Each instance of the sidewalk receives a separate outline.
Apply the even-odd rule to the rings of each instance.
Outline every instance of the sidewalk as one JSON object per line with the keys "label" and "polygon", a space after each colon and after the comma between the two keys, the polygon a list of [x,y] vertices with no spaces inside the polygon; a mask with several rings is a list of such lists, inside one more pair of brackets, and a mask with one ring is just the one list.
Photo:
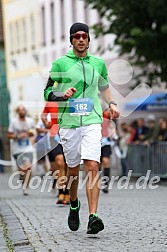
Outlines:
{"label": "sidewalk", "polygon": [[[167,220],[166,216],[167,202],[167,186],[159,185],[158,189],[152,190],[148,188],[144,190],[130,189],[124,190],[120,190],[115,187],[106,195],[101,192],[99,204],[99,216],[103,219],[105,226],[105,230],[96,235],[92,236],[86,235],[86,230],[88,218],[88,209],[86,200],[85,189],[79,190],[79,197],[81,201],[81,228],[76,232],[71,232],[68,227],[67,222],[67,218],[69,206],[62,206],[56,205],[56,197],[50,192],[45,191],[41,193],[39,189],[35,190],[31,190],[29,196],[23,196],[21,190],[11,190],[8,186],[9,174],[0,174],[0,252],[8,251],[21,252],[63,252],[67,251],[74,252],[83,251],[112,252],[133,252],[167,252]],[[131,185],[136,185],[132,181]]]}

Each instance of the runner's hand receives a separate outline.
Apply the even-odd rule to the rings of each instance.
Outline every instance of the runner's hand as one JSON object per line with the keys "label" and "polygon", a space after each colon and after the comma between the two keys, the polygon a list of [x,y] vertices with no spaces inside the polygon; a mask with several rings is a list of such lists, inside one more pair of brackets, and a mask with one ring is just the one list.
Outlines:
{"label": "runner's hand", "polygon": [[71,98],[74,93],[78,91],[74,88],[72,87],[70,88],[68,88],[65,92],[63,96],[64,100],[65,99]]}
{"label": "runner's hand", "polygon": [[120,115],[120,113],[117,107],[118,106],[113,105],[115,104],[110,104],[109,108],[110,110],[110,119],[117,119]]}
{"label": "runner's hand", "polygon": [[48,121],[44,123],[44,124],[46,128],[46,129],[50,129],[51,127],[50,121],[49,123]]}
{"label": "runner's hand", "polygon": [[22,132],[18,134],[18,138],[20,139],[24,139],[28,138],[28,133],[26,132]]}

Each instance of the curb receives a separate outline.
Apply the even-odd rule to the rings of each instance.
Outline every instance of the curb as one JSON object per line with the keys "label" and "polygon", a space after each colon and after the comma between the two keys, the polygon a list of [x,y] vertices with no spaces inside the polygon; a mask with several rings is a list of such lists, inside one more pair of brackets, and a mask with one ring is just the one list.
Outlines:
{"label": "curb", "polygon": [[[11,251],[16,252],[23,252],[21,251],[28,252],[32,252],[36,251],[34,249],[29,242],[25,234],[22,226],[17,217],[5,201],[0,201],[0,216],[2,219],[2,225],[0,225],[0,229],[3,231],[1,236],[0,237],[0,247],[1,245],[1,240],[2,242],[2,247],[4,250],[4,251],[8,251],[5,249],[8,248],[10,252]],[[7,239],[9,241],[13,248],[9,249],[9,246],[7,243]],[[3,226],[4,226],[6,231],[4,235],[3,236],[4,231]],[[0,250],[1,251],[3,251],[3,250]],[[6,242],[5,240],[6,238]]]}

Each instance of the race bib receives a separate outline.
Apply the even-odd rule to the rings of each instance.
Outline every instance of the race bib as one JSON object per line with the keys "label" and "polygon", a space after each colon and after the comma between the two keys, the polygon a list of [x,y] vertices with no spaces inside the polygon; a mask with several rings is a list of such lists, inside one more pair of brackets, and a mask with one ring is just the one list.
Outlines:
{"label": "race bib", "polygon": [[19,146],[28,146],[29,144],[29,139],[19,139],[18,142]]}
{"label": "race bib", "polygon": [[70,115],[73,116],[84,115],[88,115],[92,112],[93,108],[93,100],[90,98],[79,98],[75,99],[70,99]]}

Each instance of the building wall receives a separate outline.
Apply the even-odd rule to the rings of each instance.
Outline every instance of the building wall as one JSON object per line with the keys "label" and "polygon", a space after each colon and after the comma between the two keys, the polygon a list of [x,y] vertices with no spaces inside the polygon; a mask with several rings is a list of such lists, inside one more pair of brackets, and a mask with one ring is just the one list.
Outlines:
{"label": "building wall", "polygon": [[[99,21],[102,22],[99,18],[97,12],[89,7],[86,8],[84,1],[76,0],[68,0],[68,6],[66,0],[55,0],[57,1],[49,0],[38,0],[39,2],[41,18],[41,25],[42,47],[40,51],[41,61],[44,74],[48,73],[52,63],[54,59],[58,58],[65,54],[70,48],[69,33],[70,26],[75,22],[82,22],[87,23],[90,27]],[[113,44],[114,35],[108,35],[104,37],[98,38],[100,39],[95,39],[92,29],[90,29],[91,39],[90,48],[90,52],[98,56],[100,55],[98,50],[99,46],[105,47],[108,43]],[[105,60],[110,60],[117,56],[114,51],[110,52],[107,51],[102,55]]]}
{"label": "building wall", "polygon": [[25,0],[12,0],[10,1],[4,1],[4,7],[3,5],[4,13],[5,31],[6,51],[8,88],[9,88],[11,96],[10,109],[10,116],[11,118],[14,114],[15,109],[18,104],[26,104],[28,110],[33,116],[35,112],[36,113],[41,111],[41,109],[38,105],[39,102],[43,102],[43,82],[41,76],[41,68],[39,58],[39,52],[41,43],[39,15],[38,0],[29,0],[28,2]]}
{"label": "building wall", "polygon": [[3,156],[0,152],[0,159],[8,159],[9,147],[9,141],[7,137],[7,132],[9,121],[8,109],[9,97],[9,93],[7,89],[6,76],[6,68],[5,55],[4,42],[3,23],[3,18],[2,20],[3,15],[2,10],[2,5],[0,0],[0,139],[2,140],[3,150]]}
{"label": "building wall", "polygon": [[[40,10],[41,26],[42,46],[40,52],[40,60],[42,68],[42,76],[46,84],[52,62],[63,55],[73,47],[70,46],[69,35],[70,26],[75,22],[82,22],[87,24],[90,28],[90,38],[89,51],[94,55],[102,57],[105,61],[107,65],[109,72],[110,70],[110,65],[113,61],[117,59],[118,55],[115,50],[104,50],[109,44],[112,48],[114,40],[114,35],[107,35],[96,38],[94,37],[92,26],[98,23],[103,23],[104,25],[108,25],[106,20],[100,18],[96,10],[92,9],[88,6],[85,5],[84,1],[78,0],[68,0],[68,6],[67,4],[67,0],[38,0]],[[126,95],[129,91],[129,84],[123,85],[119,85],[112,83],[112,79],[110,79],[112,86],[111,88],[115,98],[122,107],[123,99],[120,99],[119,93],[122,95]],[[116,71],[115,75],[120,75],[120,71],[119,67],[114,71]],[[108,77],[112,76],[111,72]],[[104,51],[101,53],[102,49]]]}

